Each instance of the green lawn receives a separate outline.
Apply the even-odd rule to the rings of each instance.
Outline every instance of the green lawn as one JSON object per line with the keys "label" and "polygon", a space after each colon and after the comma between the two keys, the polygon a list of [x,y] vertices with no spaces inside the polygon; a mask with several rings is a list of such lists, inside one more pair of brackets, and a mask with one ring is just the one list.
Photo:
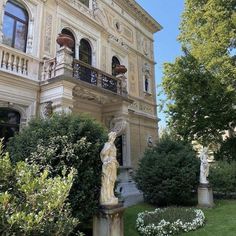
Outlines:
{"label": "green lawn", "polygon": [[[211,209],[203,209],[206,217],[206,224],[204,227],[192,232],[182,234],[182,236],[236,236],[236,200],[222,200],[216,202],[216,206]],[[125,231],[125,236],[139,236],[135,228],[135,224],[138,213],[147,210],[152,210],[155,208],[147,204],[139,204],[134,206],[133,206],[126,209],[124,217]]]}

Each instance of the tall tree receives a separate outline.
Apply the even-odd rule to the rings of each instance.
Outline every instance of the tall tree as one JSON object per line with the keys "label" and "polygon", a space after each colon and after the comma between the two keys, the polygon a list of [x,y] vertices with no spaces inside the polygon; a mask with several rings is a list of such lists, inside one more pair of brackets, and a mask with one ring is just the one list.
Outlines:
{"label": "tall tree", "polygon": [[176,59],[175,63],[166,63],[164,67],[164,72],[163,87],[166,93],[168,101],[167,110],[170,126],[182,137],[189,140],[196,140],[205,145],[215,141],[219,141],[221,136],[221,132],[228,128],[229,123],[231,124],[236,121],[236,62],[235,58],[236,44],[236,0],[186,0],[185,5],[185,9],[182,17],[181,32],[179,39],[182,44],[184,55]]}

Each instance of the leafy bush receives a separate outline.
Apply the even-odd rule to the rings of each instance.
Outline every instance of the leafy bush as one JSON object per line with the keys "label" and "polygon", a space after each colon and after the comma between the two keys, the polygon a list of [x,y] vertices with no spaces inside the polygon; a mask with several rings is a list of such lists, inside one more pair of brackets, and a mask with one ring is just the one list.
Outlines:
{"label": "leafy bush", "polygon": [[69,196],[69,202],[73,211],[73,216],[78,217],[81,221],[85,221],[97,212],[99,205],[100,186],[102,165],[99,155],[101,149],[106,139],[106,133],[103,127],[94,121],[88,118],[62,114],[63,115],[55,115],[46,120],[32,120],[26,128],[12,139],[10,141],[7,148],[11,155],[13,161],[26,160],[30,163],[34,163],[39,164],[43,169],[48,166],[51,176],[60,175],[64,167],[69,168],[73,167],[77,170],[77,174],[74,180]]}
{"label": "leafy bush", "polygon": [[198,228],[204,225],[205,218],[204,214],[201,210],[197,209],[177,208],[168,208],[162,209],[158,208],[151,212],[146,211],[146,212],[139,213],[136,221],[136,225],[137,229],[141,235],[146,236],[152,236],[175,235],[181,232],[187,232]]}
{"label": "leafy bush", "polygon": [[218,152],[215,153],[214,158],[217,160],[224,160],[229,162],[234,161],[236,161],[236,137],[232,137],[234,138],[228,138],[222,142],[221,146]]}
{"label": "leafy bush", "polygon": [[53,178],[49,178],[49,172],[48,168],[40,172],[40,166],[36,165],[30,165],[25,162],[18,162],[15,167],[11,162],[8,154],[3,154],[1,143],[0,146],[0,235],[67,235],[78,225],[78,220],[71,217],[71,209],[69,208],[69,204],[65,203],[72,185],[75,172],[74,170],[70,170],[69,174],[65,176],[65,170],[62,177],[57,176]]}
{"label": "leafy bush", "polygon": [[191,146],[183,142],[171,140],[168,136],[159,142],[155,147],[146,151],[143,158],[141,160],[135,177],[138,187],[144,194],[144,199],[151,204],[163,205],[180,204],[186,204],[192,199],[192,191],[195,190],[198,182],[199,174],[199,161],[196,157],[194,152]]}
{"label": "leafy bush", "polygon": [[[236,197],[236,161],[231,161],[233,162],[229,163],[225,161],[219,161],[214,164],[210,166],[210,170],[209,179],[211,184],[212,184],[214,192],[218,193],[218,197],[219,196],[226,198],[232,197]],[[233,196],[232,192],[233,193],[235,194]]]}

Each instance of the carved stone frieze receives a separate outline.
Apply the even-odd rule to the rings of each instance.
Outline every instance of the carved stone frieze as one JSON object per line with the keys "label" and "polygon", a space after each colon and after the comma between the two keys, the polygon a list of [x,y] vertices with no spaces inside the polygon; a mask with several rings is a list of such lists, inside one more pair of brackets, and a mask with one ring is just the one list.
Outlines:
{"label": "carved stone frieze", "polygon": [[154,113],[153,108],[151,105],[144,103],[140,103],[139,106],[140,111],[150,114],[153,114]]}
{"label": "carved stone frieze", "polygon": [[136,101],[134,101],[130,106],[129,104],[129,109],[134,110],[139,110],[139,103]]}
{"label": "carved stone frieze", "polygon": [[128,46],[123,40],[120,36],[120,38],[115,36],[115,35],[110,34],[108,37],[108,42],[111,42],[119,46],[120,46],[126,50],[128,50]]}
{"label": "carved stone frieze", "polygon": [[82,88],[80,86],[76,86],[73,91],[73,96],[76,97],[86,100],[94,102],[102,105],[108,103],[114,102],[116,101],[110,98],[111,97],[104,96],[88,89]]}

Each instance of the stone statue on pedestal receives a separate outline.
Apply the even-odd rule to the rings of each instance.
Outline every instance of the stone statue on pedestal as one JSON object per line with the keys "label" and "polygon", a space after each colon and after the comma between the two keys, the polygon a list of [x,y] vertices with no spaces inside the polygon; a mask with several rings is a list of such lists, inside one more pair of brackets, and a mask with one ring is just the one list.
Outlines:
{"label": "stone statue on pedestal", "polygon": [[210,182],[207,179],[207,178],[209,174],[209,170],[208,157],[207,159],[208,155],[208,149],[209,148],[205,147],[201,150],[200,157],[201,162],[200,169],[200,184],[207,184]]}
{"label": "stone statue on pedestal", "polygon": [[100,154],[101,160],[103,162],[102,171],[102,181],[100,199],[100,204],[103,205],[114,205],[118,204],[118,198],[115,197],[114,193],[114,189],[115,183],[117,176],[117,169],[119,165],[116,159],[116,148],[114,142],[116,138],[116,132],[110,132],[108,135],[108,142],[106,142]]}

